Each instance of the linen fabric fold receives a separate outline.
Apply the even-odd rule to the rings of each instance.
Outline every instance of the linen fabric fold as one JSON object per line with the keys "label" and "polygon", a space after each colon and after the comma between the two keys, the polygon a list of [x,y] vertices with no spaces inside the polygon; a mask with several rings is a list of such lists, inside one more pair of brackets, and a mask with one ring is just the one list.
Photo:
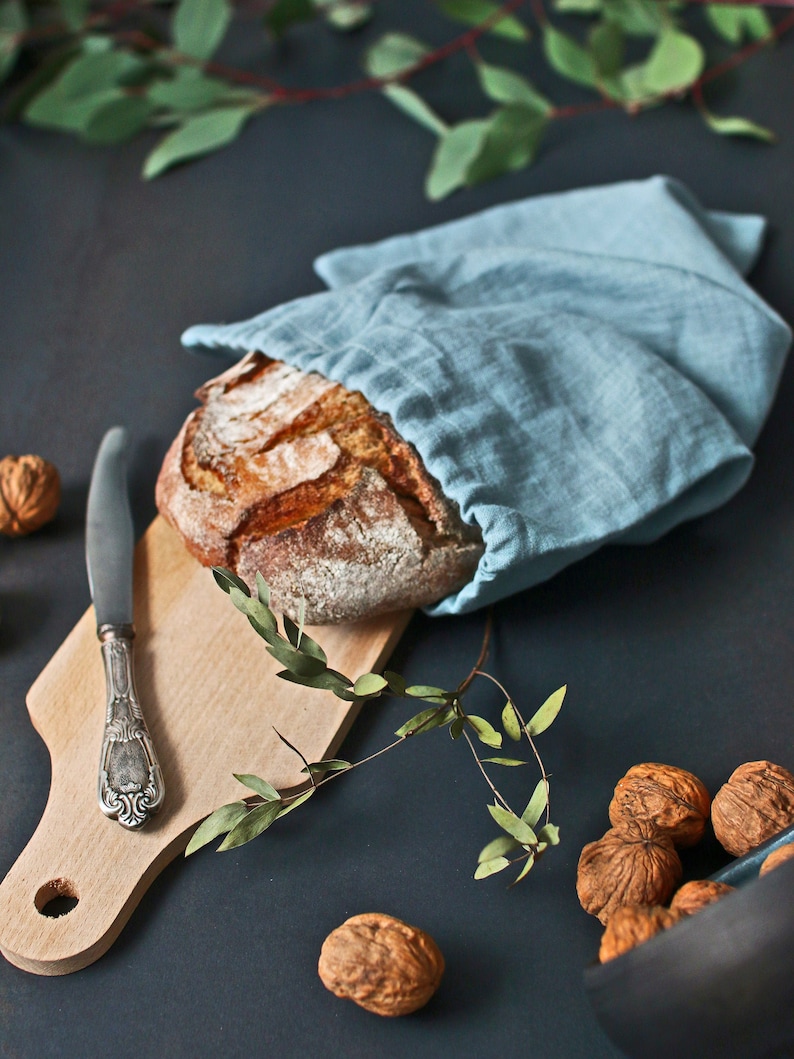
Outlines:
{"label": "linen fabric fold", "polygon": [[361,391],[374,407],[388,414],[468,522],[479,526],[486,547],[473,581],[428,610],[436,615],[468,612],[547,579],[559,570],[609,542],[645,543],[727,501],[746,481],[754,462],[751,449],[768,414],[791,341],[790,328],[743,279],[761,249],[765,228],[764,218],[704,210],[684,186],[668,177],[534,197],[374,245],[337,249],[314,262],[329,291],[297,299],[236,324],[191,326],[181,338],[186,348],[237,357],[253,349]]}

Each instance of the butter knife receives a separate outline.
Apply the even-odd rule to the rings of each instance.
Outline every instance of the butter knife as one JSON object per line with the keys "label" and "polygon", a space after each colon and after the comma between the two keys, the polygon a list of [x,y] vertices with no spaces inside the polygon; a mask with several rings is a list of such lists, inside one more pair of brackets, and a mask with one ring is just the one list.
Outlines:
{"label": "butter knife", "polygon": [[127,431],[122,427],[113,427],[104,436],[95,460],[88,497],[86,535],[86,556],[89,582],[106,678],[107,696],[106,716],[98,776],[98,802],[103,813],[128,829],[141,828],[161,806],[164,798],[163,778],[135,687],[133,659],[133,560],[134,532],[127,490],[126,469]]}

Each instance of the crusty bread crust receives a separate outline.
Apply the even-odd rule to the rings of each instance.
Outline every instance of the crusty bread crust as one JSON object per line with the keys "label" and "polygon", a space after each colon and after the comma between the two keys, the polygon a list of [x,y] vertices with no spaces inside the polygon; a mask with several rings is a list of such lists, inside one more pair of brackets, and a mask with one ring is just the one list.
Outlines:
{"label": "crusty bread crust", "polygon": [[388,416],[376,412],[360,393],[253,352],[226,372],[205,384],[196,395],[202,403],[188,418],[165,457],[155,490],[158,510],[181,535],[188,549],[202,564],[228,566],[253,587],[259,570],[272,588],[273,607],[295,618],[304,599],[306,620],[312,624],[338,623],[435,602],[470,581],[483,550],[478,530],[463,523],[457,511],[425,469],[417,452],[397,434]]}

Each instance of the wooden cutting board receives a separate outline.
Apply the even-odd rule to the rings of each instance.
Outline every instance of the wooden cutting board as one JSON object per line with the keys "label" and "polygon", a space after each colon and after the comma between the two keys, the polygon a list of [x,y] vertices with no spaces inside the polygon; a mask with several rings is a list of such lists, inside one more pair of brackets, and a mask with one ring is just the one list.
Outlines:
{"label": "wooden cutting board", "polygon": [[[232,772],[258,774],[282,790],[304,785],[301,762],[275,735],[274,726],[311,761],[334,755],[359,708],[326,692],[312,690],[275,678],[280,666],[205,569],[189,556],[174,531],[158,516],[137,547],[135,560],[136,680],[139,696],[165,779],[167,800],[158,815],[141,831],[129,831],[104,816],[97,805],[97,775],[105,709],[105,682],[92,607],[85,613],[31,688],[27,700],[31,720],[49,749],[52,767],[51,788],[43,816],[32,838],[0,886],[0,951],[13,965],[41,975],[63,975],[84,968],[108,950],[156,875],[184,849],[196,824],[218,806],[246,795]],[[312,632],[328,653],[329,664],[352,677],[382,666],[410,619],[410,611],[347,626],[323,627]],[[59,895],[78,899],[66,915],[53,917],[46,903]]]}

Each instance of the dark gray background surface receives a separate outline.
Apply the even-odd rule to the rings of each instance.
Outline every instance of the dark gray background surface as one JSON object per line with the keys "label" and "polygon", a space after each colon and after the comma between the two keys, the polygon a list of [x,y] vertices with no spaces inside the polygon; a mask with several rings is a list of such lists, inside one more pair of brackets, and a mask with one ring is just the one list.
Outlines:
{"label": "dark gray background surface", "polygon": [[[64,978],[36,978],[0,960],[0,1055],[8,1059],[66,1056],[300,1056],[540,1056],[544,1059],[608,1059],[618,1054],[599,1028],[584,995],[581,972],[596,954],[601,927],[578,906],[574,887],[578,852],[607,828],[606,808],[615,782],[633,762],[656,759],[693,770],[713,792],[741,761],[767,757],[794,769],[794,623],[790,603],[794,581],[794,376],[790,365],[757,448],[757,467],[743,492],[723,509],[646,548],[607,548],[544,585],[498,605],[489,667],[529,712],[563,682],[570,686],[563,714],[542,742],[562,842],[519,887],[471,878],[477,851],[495,832],[485,810],[487,791],[462,747],[440,732],[416,740],[341,781],[251,845],[219,856],[209,850],[170,865],[154,883],[111,951],[89,968]],[[664,173],[683,179],[708,207],[765,213],[772,227],[752,284],[787,320],[794,319],[792,183],[794,168],[794,40],[785,40],[715,92],[715,105],[754,117],[779,131],[777,146],[725,140],[707,132],[689,104],[675,104],[632,119],[615,112],[559,124],[534,168],[433,205],[421,193],[433,138],[375,95],[275,111],[251,124],[235,147],[148,184],[137,177],[149,140],[116,149],[90,149],[60,136],[16,127],[0,130],[1,245],[0,454],[36,452],[58,465],[65,485],[62,509],[52,525],[30,538],[0,544],[0,878],[10,868],[38,823],[48,793],[49,758],[24,709],[26,691],[89,603],[83,556],[84,509],[92,459],[105,428],[122,421],[131,429],[134,516],[140,533],[155,514],[153,487],[161,459],[214,364],[182,352],[178,335],[193,322],[236,319],[322,287],[310,269],[313,256],[332,247],[392,235],[523,196]],[[425,1011],[407,1019],[383,1020],[330,996],[315,973],[325,934],[350,915],[371,910],[390,912],[433,933],[448,961],[443,987]],[[483,615],[433,620],[417,615],[391,661],[411,682],[456,683],[479,652]],[[274,59],[273,71],[302,84],[340,83],[356,73],[332,37],[300,30]],[[398,703],[364,710],[342,752],[353,760],[379,749],[408,714]],[[414,5],[391,3],[368,34],[398,25],[440,40],[456,31]],[[451,116],[465,87],[454,63],[449,79],[429,86]],[[716,870],[726,859],[709,842],[686,863],[692,876]],[[498,711],[499,697],[483,691],[479,712]],[[504,45],[489,50],[495,62],[509,57]]]}

